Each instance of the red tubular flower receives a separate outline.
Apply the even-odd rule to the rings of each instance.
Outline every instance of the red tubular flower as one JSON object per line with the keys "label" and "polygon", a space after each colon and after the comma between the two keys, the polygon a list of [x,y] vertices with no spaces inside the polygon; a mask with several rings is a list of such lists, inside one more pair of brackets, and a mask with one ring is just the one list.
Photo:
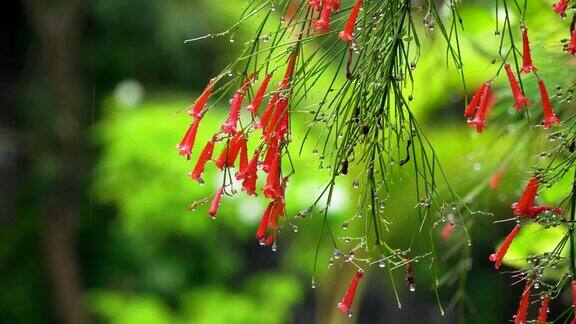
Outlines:
{"label": "red tubular flower", "polygon": [[[275,241],[276,237],[276,232],[279,218],[284,215],[284,211],[285,205],[283,197],[281,197],[269,203],[269,204],[262,218],[256,233],[256,237],[259,241],[261,245],[270,245]],[[266,238],[266,234],[268,229],[270,229],[270,233]]]}
{"label": "red tubular flower", "polygon": [[210,139],[202,151],[192,172],[188,175],[203,185],[204,181],[201,176],[204,171],[205,163],[212,158],[214,147],[214,141]]}
{"label": "red tubular flower", "polygon": [[289,128],[289,118],[288,103],[286,99],[286,103],[283,105],[287,108],[283,108],[282,111],[277,131],[277,136],[281,138],[288,132]]}
{"label": "red tubular flower", "polygon": [[556,13],[563,17],[567,16],[566,15],[566,11],[570,0],[561,0],[557,3],[553,4],[553,8]]}
{"label": "red tubular flower", "polygon": [[272,73],[266,75],[262,83],[258,89],[254,97],[252,102],[247,108],[248,111],[252,113],[253,116],[256,116],[258,113],[258,111],[264,96],[269,83],[272,76]]}
{"label": "red tubular flower", "polygon": [[220,187],[214,196],[213,200],[212,201],[211,206],[209,210],[209,216],[213,218],[215,218],[217,212],[220,205],[221,198],[224,190],[224,187]]}
{"label": "red tubular flower", "polygon": [[475,113],[483,93],[484,89],[489,83],[490,82],[486,82],[479,87],[469,103],[465,111],[464,117],[467,118],[471,118]]}
{"label": "red tubular flower", "polygon": [[243,172],[246,168],[248,164],[247,147],[247,140],[244,138],[240,144],[240,152],[239,150],[240,157],[239,168],[239,172]]}
{"label": "red tubular flower", "polygon": [[188,129],[180,143],[176,146],[179,152],[179,155],[184,156],[189,160],[192,149],[194,145],[197,132],[200,120],[200,119],[196,117]]}
{"label": "red tubular flower", "polygon": [[343,40],[347,42],[351,42],[352,40],[353,29],[356,22],[359,11],[362,5],[363,0],[357,0],[357,1],[351,12],[343,31],[339,32],[339,37]]}
{"label": "red tubular flower", "polygon": [[530,281],[527,281],[526,285],[523,291],[521,296],[520,303],[516,316],[514,318],[514,323],[517,324],[526,324],[527,322],[527,314],[530,302],[529,297],[530,299],[530,293],[532,285]]}
{"label": "red tubular flower", "polygon": [[333,11],[337,11],[340,10],[340,0],[327,0],[330,1],[332,5],[332,9]]}
{"label": "red tubular flower", "polygon": [[283,193],[282,191],[278,198],[275,198],[274,202],[275,206],[272,213],[271,212],[270,217],[268,222],[268,226],[272,231],[272,236],[275,236],[275,233],[278,226],[279,220],[280,217],[284,215],[285,202],[284,201]]}
{"label": "red tubular flower", "polygon": [[241,107],[245,92],[240,89],[236,92],[234,96],[230,101],[230,109],[228,117],[224,125],[222,125],[221,130],[225,133],[233,135],[237,133],[237,124],[240,114]]}
{"label": "red tubular flower", "polygon": [[489,180],[489,188],[493,190],[494,190],[499,186],[500,182],[506,171],[506,166],[503,166],[493,174]]}
{"label": "red tubular flower", "polygon": [[256,233],[256,237],[258,241],[263,242],[265,238],[267,227],[268,229],[268,223],[270,218],[270,214],[271,214],[274,208],[275,204],[274,202],[270,202],[267,207],[264,213]]}
{"label": "red tubular flower", "polygon": [[534,205],[535,198],[537,194],[539,183],[538,178],[532,177],[528,182],[521,197],[520,198],[517,204],[513,205],[514,211],[514,215],[519,216],[528,213],[530,208]]}
{"label": "red tubular flower", "polygon": [[246,141],[245,136],[241,133],[237,133],[226,145],[218,158],[215,162],[216,166],[220,169],[222,169],[225,167],[230,167],[234,166],[234,163],[242,146]]}
{"label": "red tubular flower", "polygon": [[298,52],[297,51],[293,51],[289,59],[285,73],[283,78],[278,87],[278,91],[283,90],[285,90],[288,86],[294,73],[297,56]]}
{"label": "red tubular flower", "polygon": [[573,55],[576,55],[576,29],[573,31],[572,31],[570,43],[565,47],[566,52],[567,52]]}
{"label": "red tubular flower", "polygon": [[282,98],[278,103],[275,110],[273,115],[263,133],[263,137],[266,141],[270,139],[270,137],[274,136],[279,138],[287,132],[288,122],[288,106],[289,102],[288,98]]}
{"label": "red tubular flower", "polygon": [[440,235],[442,240],[447,240],[451,235],[453,231],[453,224],[449,222],[447,222],[443,228]]}
{"label": "red tubular flower", "polygon": [[547,318],[549,309],[549,304],[550,298],[549,296],[545,296],[542,300],[541,305],[539,309],[539,313],[537,321],[537,324],[544,324],[547,322]]}
{"label": "red tubular flower", "polygon": [[484,87],[479,101],[478,108],[475,115],[474,119],[468,122],[468,127],[476,127],[477,132],[480,133],[484,130],[485,126],[486,111],[488,106],[488,101],[490,93],[491,86],[491,82],[487,82]]}
{"label": "red tubular flower", "polygon": [[280,181],[280,175],[281,161],[280,154],[276,154],[270,168],[266,181],[266,183],[262,191],[265,197],[270,198],[275,198],[280,197],[281,192]]}
{"label": "red tubular flower", "polygon": [[204,109],[208,99],[210,97],[215,81],[215,79],[211,79],[209,83],[200,96],[194,103],[190,109],[189,108],[188,114],[196,118],[200,118],[202,117],[204,113]]}
{"label": "red tubular flower", "polygon": [[544,121],[544,127],[549,128],[554,125],[559,125],[560,121],[556,116],[552,108],[548,93],[544,83],[542,79],[539,79],[538,82],[539,87],[541,96],[541,100],[543,109]]}
{"label": "red tubular flower", "polygon": [[492,262],[495,262],[495,268],[497,269],[501,266],[503,257],[504,257],[513,240],[518,233],[521,229],[521,225],[516,225],[512,231],[507,236],[504,241],[495,254],[491,254],[488,259]]}
{"label": "red tubular flower", "polygon": [[242,190],[245,191],[249,195],[255,194],[256,189],[257,173],[258,159],[260,154],[260,150],[256,150],[252,158],[245,169],[245,170],[240,172],[237,176],[237,180],[243,180],[242,185]]}
{"label": "red tubular flower", "polygon": [[270,171],[272,163],[274,159],[278,154],[280,148],[280,144],[279,139],[273,139],[268,142],[268,146],[266,154],[264,159],[262,168],[264,172],[268,173]]}
{"label": "red tubular flower", "polygon": [[509,82],[515,101],[514,107],[519,111],[523,111],[522,110],[524,106],[529,106],[531,103],[529,99],[525,97],[521,90],[514,74],[511,69],[510,64],[505,64],[505,68],[509,81]]}
{"label": "red tubular flower", "polygon": [[537,68],[533,66],[529,41],[528,36],[528,31],[526,27],[522,28],[523,51],[523,68],[520,70],[525,73],[536,72],[537,72]]}
{"label": "red tubular flower", "polygon": [[233,97],[230,101],[230,110],[226,122],[222,125],[221,130],[225,133],[233,135],[237,133],[237,124],[240,114],[243,99],[252,79],[255,77],[256,73],[251,73],[247,78],[242,85],[236,92]]}
{"label": "red tubular flower", "polygon": [[325,33],[329,32],[330,28],[331,19],[332,3],[330,0],[326,0],[322,8],[320,19],[319,19],[313,24],[313,28],[322,32]]}
{"label": "red tubular flower", "polygon": [[265,129],[267,126],[271,117],[280,98],[280,94],[277,92],[273,94],[272,95],[268,104],[261,118],[255,125],[256,129],[260,128]]}
{"label": "red tubular flower", "polygon": [[350,283],[346,292],[342,300],[337,307],[344,313],[350,316],[351,312],[351,308],[360,279],[363,277],[363,270],[358,270]]}

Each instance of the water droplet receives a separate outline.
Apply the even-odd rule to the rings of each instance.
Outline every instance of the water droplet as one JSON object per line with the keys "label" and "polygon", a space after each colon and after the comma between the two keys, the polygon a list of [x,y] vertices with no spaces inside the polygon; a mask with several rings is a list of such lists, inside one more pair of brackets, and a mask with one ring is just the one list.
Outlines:
{"label": "water droplet", "polygon": [[335,259],[339,259],[341,256],[341,252],[337,249],[335,249],[333,253],[334,260]]}
{"label": "water droplet", "polygon": [[349,226],[348,222],[344,222],[341,226],[342,229],[345,230],[349,228]]}
{"label": "water droplet", "polygon": [[481,163],[477,162],[473,164],[473,169],[476,171],[480,171],[482,168]]}
{"label": "water droplet", "polygon": [[312,279],[311,282],[311,288],[314,289],[316,288],[316,283],[314,279]]}
{"label": "water droplet", "polygon": [[383,259],[381,259],[378,264],[379,267],[381,268],[385,268],[386,266],[386,261]]}
{"label": "water droplet", "polygon": [[409,286],[409,290],[412,292],[414,292],[416,289],[414,284],[410,284]]}

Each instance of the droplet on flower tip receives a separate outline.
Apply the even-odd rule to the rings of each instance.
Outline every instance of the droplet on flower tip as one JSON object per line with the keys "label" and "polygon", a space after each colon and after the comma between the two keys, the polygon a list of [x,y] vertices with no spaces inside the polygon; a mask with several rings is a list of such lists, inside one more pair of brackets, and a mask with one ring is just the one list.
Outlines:
{"label": "droplet on flower tip", "polygon": [[316,283],[314,279],[312,279],[311,282],[311,288],[314,289],[316,288]]}
{"label": "droplet on flower tip", "polygon": [[410,284],[409,286],[409,290],[412,292],[414,292],[416,289],[414,284]]}
{"label": "droplet on flower tip", "polygon": [[273,243],[271,248],[273,252],[276,252],[277,250],[277,245],[275,241],[274,243]]}

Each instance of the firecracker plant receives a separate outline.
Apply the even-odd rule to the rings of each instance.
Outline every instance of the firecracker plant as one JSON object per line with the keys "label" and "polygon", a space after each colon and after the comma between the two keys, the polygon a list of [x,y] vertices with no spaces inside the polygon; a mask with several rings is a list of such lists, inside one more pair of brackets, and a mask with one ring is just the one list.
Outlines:
{"label": "firecracker plant", "polygon": [[[350,316],[355,294],[365,272],[373,268],[386,268],[400,308],[396,280],[397,272],[401,272],[410,291],[414,291],[416,283],[413,262],[424,262],[432,275],[440,312],[445,313],[437,290],[451,277],[460,285],[450,308],[465,298],[466,275],[469,269],[470,237],[467,230],[478,215],[450,188],[433,147],[410,109],[415,85],[413,73],[421,56],[421,38],[434,35],[445,44],[447,67],[458,73],[466,90],[460,45],[464,24],[459,14],[460,1],[364,0],[345,1],[335,0],[247,0],[239,21],[224,32],[188,40],[224,37],[234,41],[234,31],[249,19],[261,21],[255,34],[232,63],[207,83],[205,90],[189,109],[190,126],[177,148],[179,154],[194,162],[189,177],[201,184],[204,168],[215,167],[222,171],[221,187],[212,196],[192,203],[191,210],[206,203],[210,217],[217,218],[219,205],[240,191],[250,196],[263,195],[269,202],[254,235],[259,244],[277,249],[277,239],[286,224],[300,217],[323,217],[312,273],[318,272],[318,253],[326,240],[334,247],[328,268],[353,267],[355,274],[337,307]],[[541,302],[537,323],[547,322],[548,306],[566,289],[576,290],[576,264],[573,226],[576,204],[576,131],[572,116],[560,113],[561,103],[571,100],[574,85],[564,91],[565,97],[550,97],[546,82],[541,76],[539,62],[533,60],[526,0],[494,0],[496,14],[504,17],[503,22],[497,20],[496,30],[500,43],[492,77],[471,94],[464,111],[468,126],[480,134],[489,127],[495,101],[507,101],[528,124],[529,136],[535,140],[543,135],[561,139],[561,144],[545,152],[548,159],[535,166],[521,196],[509,213],[515,220],[510,233],[489,260],[499,268],[516,236],[530,223],[539,223],[545,228],[564,226],[567,233],[552,252],[530,257],[530,266],[513,273],[525,285],[514,322],[526,324],[531,303]],[[295,122],[304,122],[309,127],[303,141],[315,142],[314,154],[321,168],[329,170],[331,176],[320,196],[310,200],[310,206],[296,215],[287,215],[285,194],[295,170],[292,161],[302,151],[303,143],[292,141],[291,126]],[[393,180],[413,183],[414,206],[407,209],[405,217],[415,217],[419,220],[412,233],[412,241],[421,240],[426,250],[391,245],[386,234],[393,231],[398,215],[386,214],[386,204],[396,193],[392,188]],[[341,237],[327,218],[336,183],[348,178],[358,191],[357,212],[340,225],[342,229],[354,229],[358,235]],[[229,100],[229,110],[219,131],[206,143],[195,143],[196,133],[202,130],[202,117],[222,100]],[[562,18],[572,17],[561,44],[564,55],[576,55],[576,35],[573,9],[576,1],[560,0],[550,9],[557,13],[559,26],[565,24]],[[556,206],[538,204],[537,194],[541,188],[550,187],[570,173],[574,173],[573,191]],[[569,264],[563,278],[555,283],[544,282],[542,272],[562,264]],[[495,189],[505,175],[510,158],[503,163],[487,181],[488,188]],[[449,273],[439,273],[437,263],[456,255],[459,260]],[[438,243],[451,238],[453,247],[440,255]],[[525,92],[525,82],[535,82],[540,95]],[[507,80],[509,90],[495,88],[498,78]],[[512,100],[496,98],[496,92],[511,93]],[[570,308],[559,319],[576,316]],[[326,88],[320,80],[328,75],[330,82]],[[512,23],[511,14],[520,17],[519,23]],[[321,94],[319,100],[309,93]]]}

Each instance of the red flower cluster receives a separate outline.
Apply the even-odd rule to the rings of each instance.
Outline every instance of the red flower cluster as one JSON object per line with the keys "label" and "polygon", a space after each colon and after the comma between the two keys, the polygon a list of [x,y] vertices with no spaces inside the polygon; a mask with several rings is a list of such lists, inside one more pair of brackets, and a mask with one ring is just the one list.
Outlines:
{"label": "red flower cluster", "polygon": [[[282,197],[274,200],[275,201],[270,202],[264,213],[259,226],[256,233],[256,237],[260,244],[268,246],[275,242],[276,238],[277,229],[279,218],[284,215],[285,206],[285,202],[283,197]],[[268,233],[268,236],[265,235]]]}
{"label": "red flower cluster", "polygon": [[[533,285],[531,281],[527,280],[524,288],[521,295],[519,305],[517,312],[514,317],[514,324],[526,324],[530,321],[527,320],[530,303],[530,298],[531,290]],[[543,324],[547,323],[548,314],[549,310],[550,296],[545,294],[541,299],[540,307],[538,313],[538,317],[535,323],[539,324]],[[573,298],[573,306],[576,310],[576,281],[572,281],[570,286]],[[572,324],[576,323],[576,312],[574,318],[570,323]]]}
{"label": "red flower cluster", "polygon": [[[480,133],[485,129],[487,116],[494,101],[494,95],[490,95],[492,81],[487,81],[478,89],[466,108],[464,113],[465,119],[475,117],[467,122],[470,127],[475,127],[477,132]],[[531,101],[525,96],[520,87],[518,81],[509,64],[505,63],[504,67],[514,99],[514,106],[518,111],[522,111],[525,106],[531,105]],[[544,120],[543,122],[544,128],[549,128],[554,125],[558,125],[560,121],[554,113],[546,87],[542,79],[538,78],[538,82],[541,98]],[[527,28],[522,27],[523,53],[523,65],[520,72],[528,73],[537,71],[533,64],[532,60]],[[575,30],[571,43],[566,46],[566,50],[572,54],[576,54],[576,32]]]}
{"label": "red flower cluster", "polygon": [[[340,10],[340,0],[310,0],[308,3],[310,7],[319,11],[320,11],[320,18],[313,23],[313,28],[323,33],[326,33],[330,31],[331,19],[332,13]],[[363,1],[361,0],[357,0],[351,11],[343,30],[339,33],[339,37],[344,41],[348,42],[352,42],[353,36],[353,29],[356,23]]]}
{"label": "red flower cluster", "polygon": [[[572,55],[576,55],[576,29],[574,29],[574,23],[572,23],[571,28],[571,39],[569,43],[565,46],[565,51],[570,54]],[[559,2],[552,5],[555,12],[564,18],[566,17],[566,11],[569,5],[570,0],[559,0]]]}
{"label": "red flower cluster", "polygon": [[513,203],[511,207],[514,211],[514,215],[520,217],[524,217],[533,218],[541,213],[546,211],[550,211],[556,214],[562,214],[564,210],[546,205],[536,205],[534,204],[537,193],[538,192],[539,182],[537,178],[533,176],[528,182],[526,186],[522,195],[517,203]]}
{"label": "red flower cluster", "polygon": [[[294,51],[291,55],[283,78],[273,93],[265,110],[259,120],[259,110],[272,76],[271,72],[267,74],[260,85],[247,109],[251,114],[254,122],[253,127],[262,129],[263,143],[249,157],[248,148],[249,127],[238,129],[240,114],[245,95],[256,77],[256,73],[251,74],[234,94],[230,102],[230,109],[225,123],[221,126],[220,131],[211,138],[202,150],[194,167],[189,176],[200,183],[204,182],[202,176],[207,162],[212,159],[216,142],[225,140],[224,147],[214,162],[217,167],[225,172],[227,168],[234,167],[238,159],[238,167],[234,177],[241,182],[243,191],[250,195],[256,195],[256,184],[261,153],[265,151],[264,159],[261,164],[263,171],[267,173],[266,183],[262,190],[265,197],[272,199],[264,214],[256,235],[261,244],[269,245],[275,241],[279,218],[285,214],[285,205],[284,194],[287,178],[282,178],[281,164],[282,160],[282,152],[286,143],[289,130],[289,86],[294,73],[298,51]],[[200,121],[206,112],[205,107],[210,96],[216,80],[212,79],[188,112],[194,119],[181,142],[177,147],[180,155],[184,155],[189,159],[193,148]],[[223,185],[215,193],[208,213],[213,219],[216,215],[223,195],[227,185]]]}
{"label": "red flower cluster", "polygon": [[563,17],[567,16],[566,15],[566,11],[570,0],[561,0],[557,3],[553,4],[553,8],[556,13]]}
{"label": "red flower cluster", "polygon": [[465,117],[469,118],[473,116],[475,118],[467,122],[470,127],[476,127],[477,132],[480,133],[484,130],[485,126],[486,113],[488,108],[490,93],[492,82],[485,82],[477,91],[467,107],[465,113]]}

